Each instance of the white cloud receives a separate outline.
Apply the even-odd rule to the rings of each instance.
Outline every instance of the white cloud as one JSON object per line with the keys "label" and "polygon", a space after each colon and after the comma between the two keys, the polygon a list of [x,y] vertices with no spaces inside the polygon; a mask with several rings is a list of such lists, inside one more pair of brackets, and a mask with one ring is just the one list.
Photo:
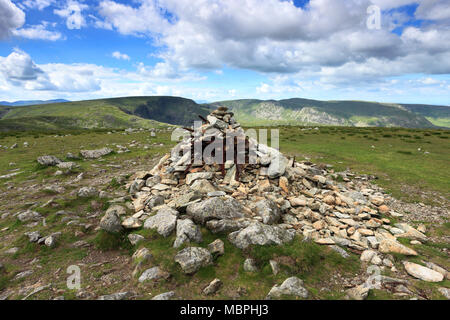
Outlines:
{"label": "white cloud", "polygon": [[64,39],[64,36],[60,32],[47,30],[48,23],[44,21],[41,24],[19,29],[13,31],[13,35],[24,38],[36,40],[42,40],[55,41]]}
{"label": "white cloud", "polygon": [[24,0],[20,5],[31,9],[35,9],[42,10],[46,8],[55,3],[55,0]]}
{"label": "white cloud", "polygon": [[9,37],[15,29],[22,27],[25,22],[25,13],[9,0],[0,0],[0,40]]}
{"label": "white cloud", "polygon": [[90,7],[87,5],[74,0],[68,0],[65,5],[62,9],[55,9],[54,12],[57,15],[61,17],[66,18],[66,25],[68,29],[80,29],[86,25],[85,19],[81,11],[88,9]]}
{"label": "white cloud", "polygon": [[15,49],[9,56],[5,57],[0,57],[0,72],[2,72],[6,79],[13,82],[35,80],[39,77],[38,76],[44,73],[43,70],[36,66],[29,55],[19,49]]}
{"label": "white cloud", "polygon": [[126,54],[121,53],[118,51],[116,51],[112,53],[112,57],[113,57],[119,60],[130,60],[130,57]]}

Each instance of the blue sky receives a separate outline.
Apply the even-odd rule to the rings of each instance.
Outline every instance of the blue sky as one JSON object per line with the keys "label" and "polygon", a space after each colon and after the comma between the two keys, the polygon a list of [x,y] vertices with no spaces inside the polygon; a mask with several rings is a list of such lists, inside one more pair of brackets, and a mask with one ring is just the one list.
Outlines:
{"label": "blue sky", "polygon": [[[450,105],[450,3],[444,0],[344,0],[284,0],[68,0],[0,0],[0,100],[54,99],[59,98],[75,100],[136,95],[177,95],[200,101],[212,101],[243,98],[276,99],[299,97],[327,100],[343,99]],[[380,24],[376,23],[378,9]]]}

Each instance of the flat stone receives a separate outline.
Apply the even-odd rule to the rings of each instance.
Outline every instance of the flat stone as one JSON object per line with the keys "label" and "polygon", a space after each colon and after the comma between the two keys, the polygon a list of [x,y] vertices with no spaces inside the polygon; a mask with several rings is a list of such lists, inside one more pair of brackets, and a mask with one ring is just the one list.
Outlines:
{"label": "flat stone", "polygon": [[208,266],[208,265],[212,264],[212,255],[207,249],[198,247],[189,247],[184,249],[177,253],[175,257],[175,262],[179,263],[184,273],[189,274],[195,273],[202,267]]}
{"label": "flat stone", "polygon": [[103,149],[89,150],[81,150],[80,153],[85,159],[97,159],[101,157],[109,154],[113,152],[114,151],[108,148],[101,148]]}
{"label": "flat stone", "polygon": [[159,234],[165,237],[167,237],[175,230],[177,221],[178,213],[177,211],[168,207],[164,207],[158,211],[156,215],[150,217],[145,221],[144,225],[144,229],[156,229]]}
{"label": "flat stone", "polygon": [[228,237],[229,241],[237,247],[241,249],[245,249],[251,245],[279,245],[290,242],[294,239],[295,235],[295,231],[291,230],[287,230],[277,226],[272,226],[263,224],[258,222],[254,222],[247,227],[241,230],[230,233]]}
{"label": "flat stone", "polygon": [[200,228],[190,219],[181,219],[177,221],[176,234],[176,239],[173,246],[174,248],[178,248],[183,244],[187,242],[193,242],[202,243],[202,236]]}
{"label": "flat stone", "polygon": [[303,281],[296,277],[290,277],[284,281],[281,285],[275,285],[270,291],[267,296],[267,299],[277,298],[281,298],[283,296],[293,296],[302,298],[306,299],[309,295],[307,290],[303,286]]}
{"label": "flat stone", "polygon": [[225,219],[231,219],[240,218],[244,216],[243,211],[243,207],[238,201],[233,198],[229,198],[225,200],[221,199],[223,198],[214,197],[201,202],[192,204],[187,207],[186,210],[187,215],[191,217],[197,223],[203,224],[208,221],[214,219],[218,220]]}
{"label": "flat stone", "polygon": [[175,296],[175,292],[171,291],[170,291],[158,295],[152,298],[152,300],[170,300]]}
{"label": "flat stone", "polygon": [[169,274],[158,267],[152,267],[152,268],[145,270],[139,278],[138,280],[140,283],[151,280],[167,279],[170,275]]}
{"label": "flat stone", "polygon": [[438,272],[423,266],[411,262],[405,261],[403,263],[405,269],[408,273],[409,274],[414,277],[428,282],[439,282],[443,281],[444,277],[441,273]]}
{"label": "flat stone", "polygon": [[396,241],[389,239],[384,239],[380,242],[378,250],[382,253],[397,253],[407,255],[417,256],[417,252],[412,249],[409,248]]}

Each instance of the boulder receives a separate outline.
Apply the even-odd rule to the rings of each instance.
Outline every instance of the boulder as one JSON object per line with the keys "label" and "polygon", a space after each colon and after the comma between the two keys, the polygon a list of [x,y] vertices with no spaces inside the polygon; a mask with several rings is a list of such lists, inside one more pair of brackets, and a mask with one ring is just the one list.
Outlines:
{"label": "boulder", "polygon": [[146,281],[153,280],[166,279],[170,277],[170,274],[164,271],[160,268],[156,266],[146,270],[142,273],[138,280],[141,283]]}
{"label": "boulder", "polygon": [[283,296],[293,296],[305,299],[308,297],[308,293],[307,289],[303,287],[303,281],[296,277],[290,277],[284,281],[281,285],[275,285],[270,291],[267,296],[267,299],[277,298],[281,298]]}
{"label": "boulder", "polygon": [[244,271],[249,272],[258,272],[258,268],[257,268],[255,260],[251,258],[247,258],[244,262],[243,269],[244,267]]}
{"label": "boulder", "polygon": [[175,296],[175,292],[171,291],[167,292],[166,292],[158,295],[152,298],[152,300],[169,300]]}
{"label": "boulder", "polygon": [[278,154],[273,158],[272,159],[270,165],[269,164],[267,175],[268,173],[269,178],[273,179],[282,176],[285,172],[286,171],[287,159],[280,154]]}
{"label": "boulder", "polygon": [[112,210],[110,210],[105,213],[100,222],[100,228],[108,232],[113,233],[118,233],[122,231],[123,229],[121,221],[116,211]]}
{"label": "boulder", "polygon": [[197,179],[199,180],[195,180],[190,187],[191,190],[201,192],[199,193],[206,194],[211,193],[216,191],[216,188],[212,185],[210,181],[203,179]]}
{"label": "boulder", "polygon": [[84,150],[80,151],[80,154],[86,159],[97,159],[101,157],[109,154],[113,152],[114,151],[108,148],[101,148],[103,149],[91,150]]}
{"label": "boulder", "polygon": [[238,201],[233,198],[229,198],[225,200],[218,197],[214,197],[198,203],[190,204],[186,209],[187,215],[191,217],[197,223],[203,224],[210,220],[215,219],[221,220],[222,219],[230,219],[239,218],[243,217],[243,207]]}
{"label": "boulder", "polygon": [[173,246],[174,248],[178,248],[183,244],[187,242],[195,242],[199,243],[202,242],[202,236],[200,228],[190,219],[186,219],[182,220],[181,219],[177,221],[176,232],[176,239]]}
{"label": "boulder", "polygon": [[247,219],[224,219],[220,220],[209,220],[206,224],[206,228],[210,230],[213,233],[228,233],[242,229],[247,227],[251,224],[251,220]]}
{"label": "boulder", "polygon": [[366,284],[362,284],[355,287],[351,288],[347,290],[348,297],[354,300],[365,300],[367,297],[370,290],[370,289]]}
{"label": "boulder", "polygon": [[54,156],[48,155],[44,156],[42,156],[37,158],[37,161],[40,165],[45,166],[55,166],[60,163],[61,163],[61,160]]}
{"label": "boulder", "polygon": [[22,222],[26,222],[31,220],[34,221],[38,221],[43,218],[42,217],[39,213],[34,211],[28,210],[28,211],[21,213],[16,217]]}
{"label": "boulder", "polygon": [[203,292],[204,295],[210,295],[215,293],[221,288],[223,284],[221,280],[216,278],[217,279],[212,280],[208,286],[204,288],[202,292]]}
{"label": "boulder", "polygon": [[228,237],[229,241],[237,247],[241,249],[245,249],[251,245],[279,245],[290,242],[294,239],[295,235],[295,230],[287,230],[277,226],[266,225],[258,222],[254,222],[247,227],[241,230],[230,233]]}
{"label": "boulder", "polygon": [[403,264],[407,273],[416,278],[429,282],[439,282],[443,281],[444,277],[443,274],[428,268],[412,262],[404,261]]}
{"label": "boulder", "polygon": [[262,217],[263,221],[263,223],[268,224],[273,224],[277,223],[280,219],[281,218],[281,214],[280,210],[277,205],[274,201],[267,199],[263,199],[265,200],[258,201],[255,205],[255,210],[258,215]]}
{"label": "boulder", "polygon": [[158,233],[167,238],[175,229],[177,221],[178,213],[177,211],[173,209],[168,207],[164,207],[159,210],[156,215],[150,217],[145,221],[144,225],[144,229],[156,229]]}
{"label": "boulder", "polygon": [[410,255],[417,256],[417,252],[412,249],[409,248],[394,240],[388,239],[384,239],[380,242],[378,250],[382,253],[397,253],[406,255]]}
{"label": "boulder", "polygon": [[208,265],[212,264],[212,255],[207,249],[198,247],[189,247],[184,249],[177,253],[175,257],[175,262],[179,263],[183,271],[187,274],[191,274],[196,272],[202,267],[208,266]]}
{"label": "boulder", "polygon": [[83,198],[87,198],[94,197],[98,196],[99,193],[97,189],[93,187],[83,187],[79,189],[78,194],[77,192],[78,197]]}
{"label": "boulder", "polygon": [[128,239],[133,246],[137,244],[145,239],[143,236],[136,234],[129,234],[128,237]]}
{"label": "boulder", "polygon": [[224,254],[224,243],[222,240],[218,239],[216,239],[216,240],[209,244],[208,247],[208,251],[215,257],[220,256]]}

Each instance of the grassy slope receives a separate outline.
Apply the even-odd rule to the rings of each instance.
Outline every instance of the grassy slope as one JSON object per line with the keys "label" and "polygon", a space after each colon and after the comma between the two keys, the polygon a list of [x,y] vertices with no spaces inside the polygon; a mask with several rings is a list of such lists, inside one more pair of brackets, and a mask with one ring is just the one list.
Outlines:
{"label": "grassy slope", "polygon": [[[214,103],[211,105],[224,105],[232,108],[240,122],[247,125],[290,124],[303,125],[296,120],[297,113],[305,107],[313,108],[318,111],[325,113],[342,120],[347,126],[359,121],[361,125],[372,126],[384,126],[391,127],[396,126],[424,128],[430,128],[434,125],[424,117],[430,115],[430,110],[425,114],[424,110],[429,110],[420,105],[402,105],[360,101],[322,101],[296,98],[278,101],[272,100],[264,101],[251,99],[224,101]],[[282,108],[281,116],[283,120],[266,120],[264,117],[258,118],[259,108],[261,103],[270,103]],[[433,110],[431,120],[436,122],[439,118],[439,125],[446,124],[445,119],[450,119],[449,111],[450,107],[440,106],[432,106]]]}
{"label": "grassy slope", "polygon": [[185,125],[197,119],[197,114],[207,115],[207,110],[203,107],[188,99],[173,97],[129,97],[125,98],[104,99],[30,106],[0,109],[0,127],[4,130],[37,128],[41,129],[70,128],[114,128],[137,127],[147,128],[160,126],[164,123]]}

